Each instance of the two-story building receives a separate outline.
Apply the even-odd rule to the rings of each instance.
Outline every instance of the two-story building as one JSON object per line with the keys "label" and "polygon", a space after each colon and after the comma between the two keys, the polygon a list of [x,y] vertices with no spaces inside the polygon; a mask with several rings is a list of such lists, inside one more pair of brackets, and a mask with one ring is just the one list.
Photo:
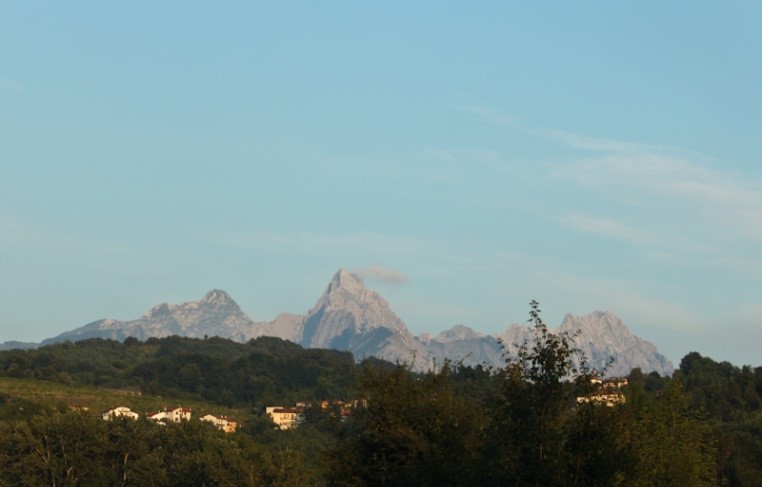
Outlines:
{"label": "two-story building", "polygon": [[282,430],[286,430],[295,428],[304,421],[304,407],[292,407],[270,406],[266,408],[266,414],[270,416],[271,420]]}
{"label": "two-story building", "polygon": [[190,408],[179,407],[171,410],[165,410],[147,414],[148,419],[158,422],[171,422],[178,423],[182,421],[190,421],[192,412]]}
{"label": "two-story building", "polygon": [[130,408],[122,406],[119,406],[112,409],[102,412],[102,418],[105,420],[111,420],[118,417],[123,417],[131,419],[138,419],[139,414],[130,410]]}
{"label": "two-story building", "polygon": [[238,422],[232,418],[224,416],[215,416],[211,414],[208,414],[200,418],[200,420],[212,423],[216,427],[226,433],[232,433],[236,431]]}

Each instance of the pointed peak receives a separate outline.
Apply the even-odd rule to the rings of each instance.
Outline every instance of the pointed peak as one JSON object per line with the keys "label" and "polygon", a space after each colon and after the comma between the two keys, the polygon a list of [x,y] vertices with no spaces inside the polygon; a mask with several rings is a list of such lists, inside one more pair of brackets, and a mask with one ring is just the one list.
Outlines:
{"label": "pointed peak", "polygon": [[461,340],[479,339],[485,335],[483,333],[477,332],[471,328],[462,324],[458,324],[449,329],[438,334],[434,339],[435,340],[441,342],[447,342]]}
{"label": "pointed peak", "polygon": [[364,288],[364,283],[360,277],[346,269],[340,268],[333,277],[328,289],[329,292],[339,289],[343,289],[351,292],[355,292]]}
{"label": "pointed peak", "polygon": [[234,302],[230,295],[224,291],[219,289],[214,289],[210,291],[202,298],[201,303],[205,304],[216,305],[222,305],[232,303]]}
{"label": "pointed peak", "polygon": [[601,311],[597,310],[585,315],[579,315],[567,314],[559,328],[560,331],[567,330],[598,330],[599,334],[603,329],[616,330],[620,330],[625,333],[632,334],[627,326],[620,318],[610,311]]}

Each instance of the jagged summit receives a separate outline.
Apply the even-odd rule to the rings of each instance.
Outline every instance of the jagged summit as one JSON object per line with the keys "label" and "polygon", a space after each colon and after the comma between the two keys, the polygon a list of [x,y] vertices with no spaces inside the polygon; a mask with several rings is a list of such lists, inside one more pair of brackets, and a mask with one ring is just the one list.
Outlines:
{"label": "jagged summit", "polygon": [[229,294],[223,290],[217,289],[213,289],[204,296],[199,303],[201,305],[214,305],[221,306],[231,304],[236,304]]}
{"label": "jagged summit", "polygon": [[175,304],[162,303],[150,309],[140,319],[129,321],[122,321],[107,319],[97,321],[43,342],[43,344],[67,340],[78,340],[95,337],[121,339],[131,336],[143,339],[173,335],[179,335],[192,337],[217,336],[244,341],[251,335],[255,324],[246,314],[242,312],[237,304],[225,291],[214,289],[199,300]]}
{"label": "jagged summit", "polygon": [[379,312],[386,314],[391,313],[389,305],[384,298],[377,293],[365,287],[363,281],[356,275],[347,270],[342,268],[335,274],[322,295],[308,315],[314,311],[321,308],[332,309],[339,308],[346,305],[352,305],[362,308],[370,313]]}
{"label": "jagged summit", "polygon": [[321,297],[305,317],[301,335],[298,340],[303,346],[317,348],[333,348],[352,351],[358,358],[373,356],[394,360],[399,359],[411,362],[415,360],[422,365],[426,360],[426,354],[412,336],[404,323],[392,310],[388,302],[377,293],[367,288],[359,277],[345,269],[340,269],[334,276]]}
{"label": "jagged summit", "polygon": [[162,316],[171,315],[171,311],[170,307],[168,303],[162,303],[155,306],[149,310],[143,315],[142,319],[150,319],[156,317]]}
{"label": "jagged summit", "polygon": [[334,276],[321,297],[307,314],[305,318],[301,344],[310,347],[331,348],[339,342],[346,341],[350,335],[366,332],[378,328],[387,328],[394,332],[407,332],[406,326],[392,311],[387,301],[377,293],[366,288],[359,277],[345,269],[340,269]]}
{"label": "jagged summit", "polygon": [[[220,289],[212,289],[199,300],[175,304],[162,303],[151,308],[140,318],[130,321],[107,319],[99,320],[42,342],[42,344],[99,337],[122,340],[130,336],[141,339],[178,335],[191,337],[218,336],[242,342],[261,336],[275,336],[313,348],[332,348],[351,351],[357,359],[373,356],[385,359],[406,361],[419,370],[424,370],[447,359],[473,365],[484,363],[499,367],[504,364],[502,352],[515,353],[515,346],[533,338],[531,328],[525,325],[512,325],[501,335],[487,336],[464,325],[457,325],[434,336],[427,333],[415,338],[383,297],[365,286],[361,277],[342,267],[334,274],[321,296],[305,316],[283,313],[272,321],[255,323],[247,316],[229,294]],[[635,336],[619,318],[609,311],[597,311],[583,316],[567,315],[555,332],[579,332],[574,342],[586,355],[591,365],[600,371],[612,356],[617,362],[605,372],[609,375],[625,375],[634,367],[639,367],[645,372],[656,371],[663,375],[671,374],[673,366],[652,344]]]}
{"label": "jagged summit", "polygon": [[227,292],[218,289],[214,289],[205,294],[203,298],[197,301],[191,301],[178,304],[174,304],[162,303],[155,306],[145,313],[141,319],[149,320],[154,318],[165,317],[175,317],[179,314],[186,315],[189,313],[200,313],[204,310],[209,311],[225,307],[229,307],[233,310],[240,310],[237,304]]}
{"label": "jagged summit", "polygon": [[[561,325],[552,331],[556,333],[567,332],[574,337],[574,344],[585,356],[589,366],[610,376],[627,375],[633,367],[639,367],[644,371],[655,371],[662,375],[670,375],[674,369],[672,363],[657,351],[654,345],[634,335],[619,317],[609,311],[595,311],[586,315],[579,316],[571,314],[566,315]],[[497,336],[503,343],[509,353],[515,353],[517,345],[532,339],[531,326],[513,324],[502,334]],[[615,359],[612,365],[608,363],[611,358]]]}
{"label": "jagged summit", "polygon": [[[581,316],[567,314],[557,330],[573,333],[579,330],[579,335],[575,340],[575,344],[586,356],[592,366],[599,370],[606,369],[607,375],[627,375],[633,367],[639,367],[645,371],[655,371],[663,375],[668,375],[672,373],[674,368],[671,362],[658,352],[653,344],[634,335],[621,319],[611,312],[595,311],[589,314]],[[613,357],[614,363],[607,367],[608,360]]]}
{"label": "jagged summit", "polygon": [[586,315],[579,316],[567,313],[564,318],[561,327],[562,330],[571,329],[580,330],[584,329],[593,332],[601,333],[607,331],[614,331],[631,334],[630,330],[626,326],[615,314],[610,311],[600,311],[596,310]]}
{"label": "jagged summit", "polygon": [[337,292],[335,291],[343,290],[350,293],[360,292],[365,289],[364,283],[360,277],[344,268],[340,268],[334,275],[326,291],[328,293]]}
{"label": "jagged summit", "polygon": [[438,334],[434,339],[435,340],[442,343],[446,343],[454,341],[478,339],[486,335],[477,332],[471,328],[461,324],[454,326],[449,330],[444,331]]}

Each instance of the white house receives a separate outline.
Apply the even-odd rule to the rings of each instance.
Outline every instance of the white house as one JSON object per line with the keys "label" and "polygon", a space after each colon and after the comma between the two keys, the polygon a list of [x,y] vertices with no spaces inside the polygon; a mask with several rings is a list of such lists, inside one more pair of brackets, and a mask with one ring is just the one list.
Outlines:
{"label": "white house", "polygon": [[161,421],[178,423],[184,420],[188,422],[191,418],[191,409],[189,408],[178,407],[172,410],[165,410],[147,414],[147,418],[157,422]]}
{"label": "white house", "polygon": [[102,418],[105,420],[111,420],[116,417],[125,417],[131,419],[138,419],[139,416],[138,413],[131,411],[129,407],[119,406],[118,407],[102,412]]}

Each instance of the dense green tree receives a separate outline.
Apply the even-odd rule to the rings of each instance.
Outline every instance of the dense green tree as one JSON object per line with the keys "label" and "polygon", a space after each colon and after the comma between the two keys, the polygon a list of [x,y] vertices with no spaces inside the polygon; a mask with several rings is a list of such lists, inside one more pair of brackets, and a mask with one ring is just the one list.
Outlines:
{"label": "dense green tree", "polygon": [[719,481],[724,484],[738,486],[762,486],[762,421],[762,367],[753,368],[749,366],[737,367],[727,362],[717,362],[696,352],[691,352],[681,360],[680,371],[684,379],[685,389],[693,408],[706,412],[710,421],[717,444],[717,461],[719,472]]}
{"label": "dense green tree", "polygon": [[550,331],[541,317],[538,303],[532,300],[529,321],[532,326],[533,340],[519,344],[516,356],[506,356],[506,367],[496,375],[501,391],[499,399],[489,408],[496,433],[491,446],[497,455],[493,457],[494,464],[491,469],[496,483],[512,483],[518,485],[565,485],[570,477],[567,467],[569,463],[566,426],[575,406],[575,391],[586,388],[590,375],[580,354],[573,346],[573,336],[566,333],[555,334]]}
{"label": "dense green tree", "polygon": [[91,385],[108,388],[140,388],[144,393],[200,398],[219,403],[224,393],[224,404],[253,403],[260,406],[270,403],[289,403],[309,397],[336,399],[352,397],[355,378],[355,364],[351,353],[332,350],[311,350],[278,338],[262,337],[244,344],[216,337],[204,340],[177,336],[152,338],[143,343],[134,339],[120,343],[113,340],[95,339],[49,345],[36,350],[0,351],[0,375],[21,378],[33,378],[71,385]]}
{"label": "dense green tree", "polygon": [[756,486],[762,477],[762,367],[738,367],[690,352],[673,378],[632,370],[624,405],[577,404],[575,397],[590,390],[589,373],[574,346],[574,335],[551,333],[540,317],[539,304],[531,302],[530,321],[534,334],[501,369],[445,364],[441,369],[419,375],[405,366],[371,359],[356,366],[350,353],[325,350],[308,350],[277,338],[262,338],[243,344],[215,337],[202,340],[178,337],[120,342],[98,339],[58,344],[36,350],[0,352],[0,375],[110,388],[140,386],[143,391],[175,398],[193,397],[261,412],[264,405],[289,404],[299,400],[366,398],[367,402],[345,422],[336,409],[308,409],[307,422],[294,431],[278,431],[264,414],[244,425],[238,434],[226,435],[199,421],[161,427],[147,421],[102,421],[98,416],[69,412],[69,405],[49,400],[41,402],[0,392],[0,486],[7,485],[458,485],[620,485],[707,485]]}
{"label": "dense green tree", "polygon": [[0,485],[107,486],[252,486],[264,485],[296,486],[317,484],[322,472],[309,466],[302,451],[298,449],[275,449],[258,444],[246,435],[226,435],[200,420],[160,426],[147,421],[118,420],[106,422],[95,416],[70,412],[33,417],[26,421],[0,423]]}
{"label": "dense green tree", "polygon": [[580,486],[607,486],[620,484],[626,474],[632,467],[632,462],[621,439],[623,432],[628,427],[626,418],[620,406],[608,407],[593,403],[581,403],[568,418],[565,434],[565,449],[567,485]]}
{"label": "dense green tree", "polygon": [[103,422],[92,416],[76,413],[68,413],[38,417],[28,423],[23,422],[12,425],[6,425],[2,435],[2,449],[4,453],[0,470],[0,478],[5,485],[48,485],[63,486],[86,485],[106,485],[108,482],[101,455],[108,445]]}
{"label": "dense green tree", "polygon": [[485,433],[485,419],[478,405],[464,397],[455,395],[451,384],[449,364],[445,364],[440,371],[419,375],[413,374],[405,365],[398,365],[392,370],[366,367],[360,379],[360,390],[367,403],[358,409],[340,431],[339,441],[332,453],[331,480],[334,485],[365,485],[388,486],[415,485],[476,485],[481,482],[483,470],[478,458]]}
{"label": "dense green tree", "polygon": [[681,378],[679,372],[668,384],[661,396],[647,394],[636,386],[630,389],[627,402],[622,408],[626,421],[620,433],[620,437],[628,463],[622,485],[633,486],[661,485],[666,486],[690,486],[716,485],[716,465],[714,457],[714,444],[709,424],[700,412],[690,407],[687,396],[683,392]]}

